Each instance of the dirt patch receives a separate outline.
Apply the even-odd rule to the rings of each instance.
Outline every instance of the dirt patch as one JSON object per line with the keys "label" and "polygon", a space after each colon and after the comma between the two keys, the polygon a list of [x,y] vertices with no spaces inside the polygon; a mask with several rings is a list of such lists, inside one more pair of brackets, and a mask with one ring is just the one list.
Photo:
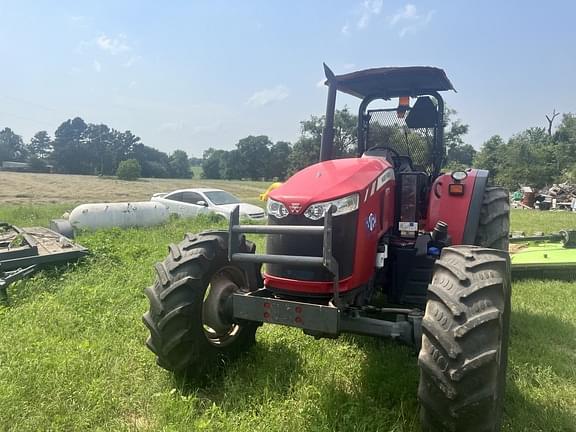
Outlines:
{"label": "dirt patch", "polygon": [[520,251],[528,247],[528,244],[518,244],[514,243],[509,245],[509,252],[512,254]]}

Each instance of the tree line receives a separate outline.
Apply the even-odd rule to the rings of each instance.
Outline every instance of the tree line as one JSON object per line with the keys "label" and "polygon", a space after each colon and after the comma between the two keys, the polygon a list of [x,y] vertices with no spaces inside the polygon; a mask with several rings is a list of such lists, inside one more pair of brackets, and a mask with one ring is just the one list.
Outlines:
{"label": "tree line", "polygon": [[512,190],[525,185],[540,187],[566,181],[576,182],[576,117],[573,113],[563,114],[562,120],[554,132],[552,128],[551,120],[548,127],[532,127],[516,134],[506,141],[498,135],[493,136],[483,144],[474,159],[474,166],[479,168],[488,169],[493,177],[495,183],[502,185]]}
{"label": "tree line", "polygon": [[[291,174],[318,161],[320,150],[321,138],[326,116],[314,116],[302,121],[300,135],[294,144],[281,141],[274,143],[266,136],[249,136],[238,141],[235,149],[227,151],[210,148],[204,152],[202,164],[204,178],[213,179],[237,179],[270,180],[274,179],[283,180]],[[447,110],[447,128],[445,138],[447,150],[446,161],[447,166],[471,166],[476,150],[470,145],[465,143],[463,137],[467,134],[469,126],[454,118],[456,111]],[[353,155],[357,144],[357,116],[346,108],[335,111],[334,128],[334,151],[336,157],[344,157]],[[381,128],[381,134],[391,133],[385,128]]]}
{"label": "tree line", "polygon": [[0,163],[7,161],[27,162],[31,170],[41,172],[51,171],[68,174],[115,175],[122,161],[135,160],[140,165],[140,176],[162,178],[191,178],[193,174],[190,169],[190,162],[185,151],[177,150],[169,155],[154,148],[144,145],[139,137],[128,130],[122,132],[103,124],[93,124],[87,123],[79,117],[65,121],[55,130],[53,139],[46,131],[39,131],[26,144],[21,137],[7,127],[0,131]]}
{"label": "tree line", "polygon": [[[176,150],[170,155],[145,145],[129,130],[122,132],[102,124],[90,124],[78,117],[63,122],[56,130],[53,138],[45,131],[37,132],[27,144],[9,128],[0,129],[0,163],[7,161],[27,162],[32,170],[78,174],[115,175],[122,161],[133,160],[138,162],[141,176],[163,178],[189,178],[193,176],[189,165],[202,165],[203,177],[210,179],[224,179],[283,180],[293,173],[318,161],[324,116],[313,116],[301,122],[300,137],[293,143],[279,141],[275,143],[266,135],[250,136],[240,139],[233,150],[207,149],[201,158],[189,158],[184,150]],[[465,141],[469,126],[456,117],[456,111],[447,110],[445,136],[446,152],[444,162],[445,170],[463,169],[470,166],[489,170],[495,183],[513,189],[526,185],[540,187],[566,181],[576,181],[576,115],[569,113],[563,115],[557,128],[553,129],[552,123],[558,113],[547,117],[548,127],[531,127],[514,135],[506,141],[500,135],[495,135],[482,144],[479,151]],[[352,155],[356,146],[356,133],[357,117],[345,108],[336,111],[334,144],[337,157]]]}
{"label": "tree line", "polygon": [[[553,131],[552,122],[558,113],[546,117],[548,124],[544,127],[530,127],[514,135],[506,141],[500,135],[495,135],[482,144],[478,151],[465,141],[470,127],[457,117],[457,112],[448,108],[446,114],[444,172],[472,167],[490,170],[493,182],[513,190],[525,185],[540,187],[566,181],[576,182],[576,115],[570,113],[564,114],[558,126]],[[274,143],[266,136],[251,136],[241,139],[232,151],[211,149],[204,152],[202,164],[205,177],[217,179],[274,179],[283,180],[292,173],[318,161],[322,132],[325,116],[312,116],[301,122],[301,133],[295,143],[280,142]],[[357,117],[347,109],[336,110],[334,125],[335,131],[334,144],[337,157],[352,155],[356,146]]]}

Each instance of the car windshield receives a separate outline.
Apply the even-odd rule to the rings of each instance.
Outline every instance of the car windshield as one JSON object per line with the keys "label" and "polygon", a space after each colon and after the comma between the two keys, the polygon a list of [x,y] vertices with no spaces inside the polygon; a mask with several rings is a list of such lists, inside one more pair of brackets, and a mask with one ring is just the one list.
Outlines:
{"label": "car windshield", "polygon": [[209,200],[216,205],[236,204],[240,203],[240,199],[227,192],[223,191],[211,191],[209,192],[205,192],[205,194]]}

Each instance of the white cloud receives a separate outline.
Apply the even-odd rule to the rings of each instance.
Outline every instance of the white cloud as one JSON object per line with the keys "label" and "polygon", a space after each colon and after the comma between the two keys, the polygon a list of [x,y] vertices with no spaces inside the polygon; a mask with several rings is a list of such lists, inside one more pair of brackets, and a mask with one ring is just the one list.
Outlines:
{"label": "white cloud", "polygon": [[417,19],[418,15],[417,9],[415,5],[411,4],[408,4],[404,6],[404,8],[399,10],[392,16],[391,20],[391,24],[394,25],[399,22],[403,20],[410,20]]}
{"label": "white cloud", "polygon": [[100,73],[102,69],[101,63],[97,60],[93,60],[93,66],[94,70],[98,73]]}
{"label": "white cloud", "polygon": [[348,37],[352,31],[350,21],[351,21],[359,31],[367,28],[373,18],[381,14],[383,5],[383,0],[363,0],[359,6],[352,14],[352,15],[341,28],[341,34]]}
{"label": "white cloud", "polygon": [[357,26],[359,29],[363,29],[367,27],[372,17],[380,14],[382,10],[383,0],[364,0],[362,4],[361,12],[360,17],[357,22]]}
{"label": "white cloud", "polygon": [[393,28],[397,28],[399,36],[403,37],[411,33],[415,33],[425,28],[432,18],[435,12],[434,10],[424,13],[420,12],[414,4],[406,4],[403,8],[397,11],[390,19],[390,24]]}
{"label": "white cloud", "polygon": [[289,96],[289,92],[288,88],[282,85],[279,85],[275,87],[268,89],[264,89],[256,92],[247,100],[246,104],[257,107],[267,105],[274,102],[281,101],[285,99]]}
{"label": "white cloud", "polygon": [[107,36],[103,34],[96,39],[96,45],[102,50],[112,55],[117,55],[131,50],[131,48],[128,44],[125,35],[121,34],[114,38]]}
{"label": "white cloud", "polygon": [[134,80],[133,80],[129,82],[128,87],[130,89],[132,89],[136,87],[137,86],[137,82]]}
{"label": "white cloud", "polygon": [[81,40],[76,47],[75,52],[80,55],[86,55],[92,57],[102,58],[101,52],[103,52],[117,58],[115,66],[120,66],[126,68],[130,68],[142,60],[142,56],[138,55],[135,51],[125,35],[121,33],[114,37],[103,34],[89,40]]}

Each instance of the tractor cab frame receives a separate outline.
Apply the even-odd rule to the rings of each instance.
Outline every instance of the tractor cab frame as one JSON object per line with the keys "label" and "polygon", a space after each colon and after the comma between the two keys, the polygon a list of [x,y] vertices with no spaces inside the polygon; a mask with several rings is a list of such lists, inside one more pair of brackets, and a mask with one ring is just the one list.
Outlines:
{"label": "tractor cab frame", "polygon": [[[455,90],[452,84],[442,69],[431,67],[389,67],[370,69],[337,76],[324,64],[328,94],[326,109],[326,120],[321,142],[320,161],[334,159],[334,120],[337,91],[361,98],[358,114],[357,137],[357,155],[361,156],[373,148],[388,149],[401,157],[409,158],[415,167],[428,173],[432,180],[439,175],[444,159],[444,101],[439,91]],[[370,104],[378,100],[389,100],[393,98],[399,98],[398,108],[390,108],[369,110]],[[414,105],[410,106],[410,98],[416,98]]]}

